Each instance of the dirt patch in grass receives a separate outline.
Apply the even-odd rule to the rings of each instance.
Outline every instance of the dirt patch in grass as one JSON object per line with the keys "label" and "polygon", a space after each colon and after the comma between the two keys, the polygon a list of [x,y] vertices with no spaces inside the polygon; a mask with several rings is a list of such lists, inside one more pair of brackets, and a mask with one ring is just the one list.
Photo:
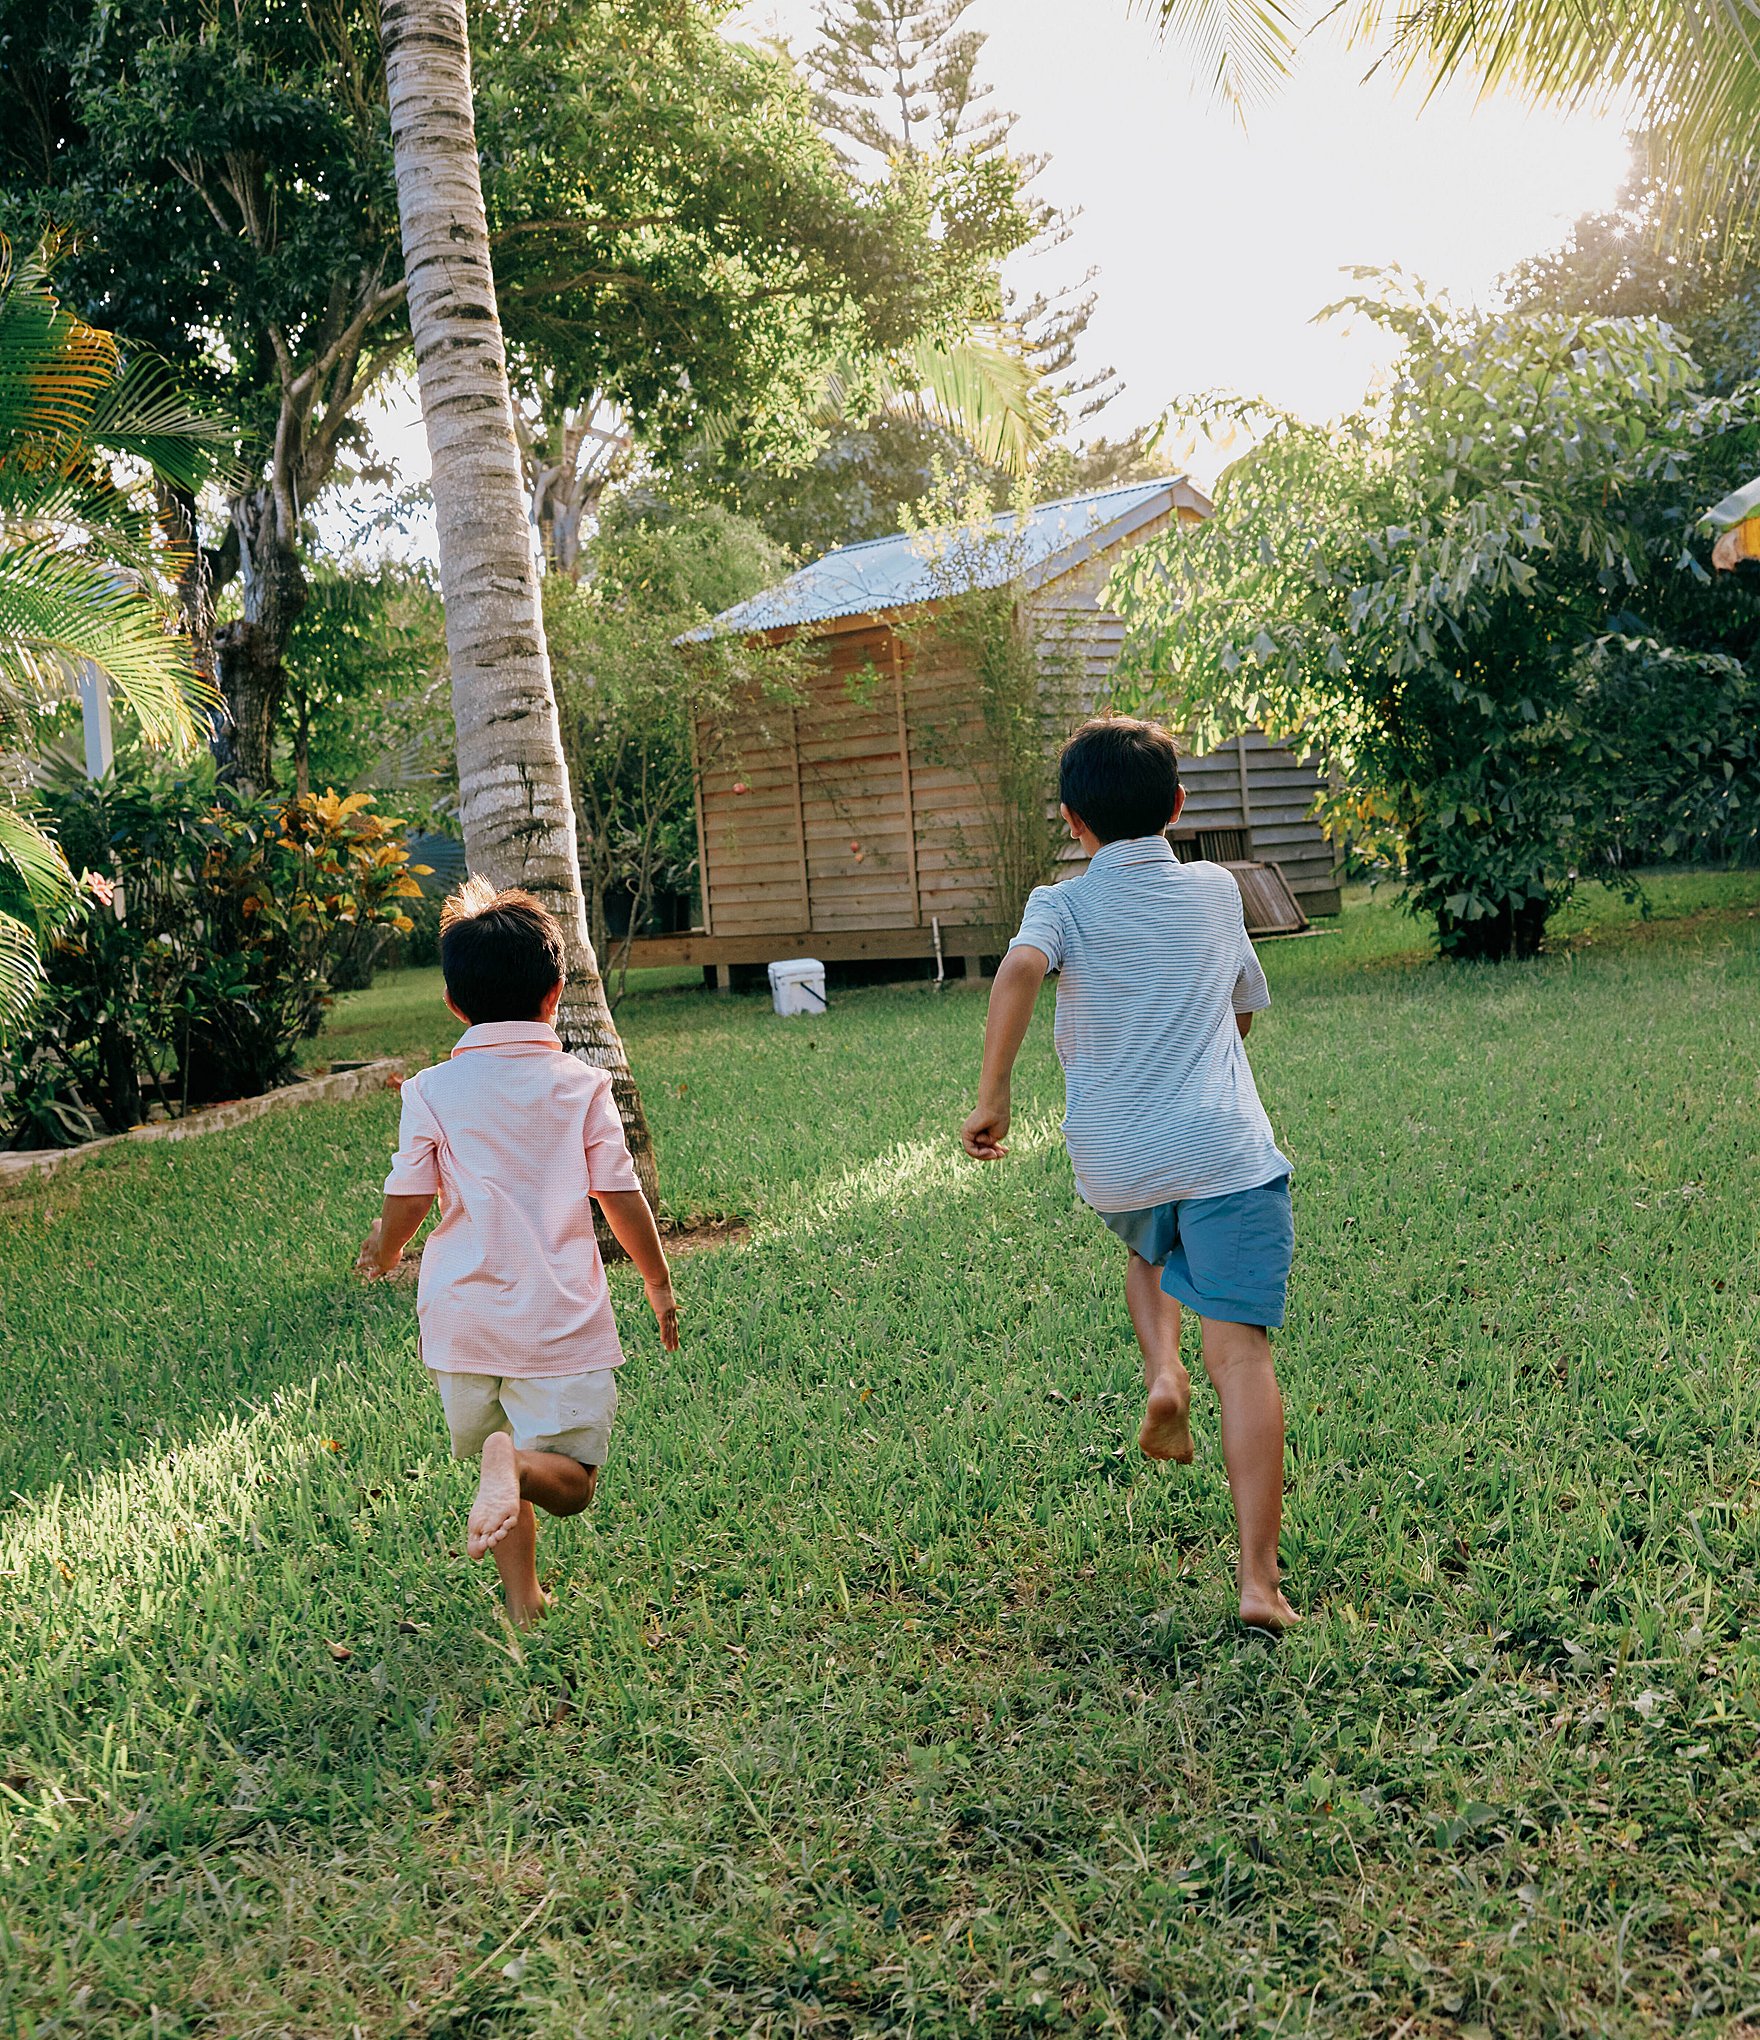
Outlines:
{"label": "dirt patch in grass", "polygon": [[710,1212],[661,1217],[658,1229],[669,1252],[688,1253],[745,1242],[753,1231],[749,1221],[736,1215]]}
{"label": "dirt patch in grass", "polygon": [[1685,914],[1671,914],[1659,910],[1648,918],[1636,917],[1628,922],[1596,925],[1555,936],[1547,942],[1547,953],[1581,952],[1617,943],[1632,945],[1664,939],[1677,940],[1700,932],[1722,928],[1735,932],[1742,923],[1760,919],[1760,907],[1719,906]]}

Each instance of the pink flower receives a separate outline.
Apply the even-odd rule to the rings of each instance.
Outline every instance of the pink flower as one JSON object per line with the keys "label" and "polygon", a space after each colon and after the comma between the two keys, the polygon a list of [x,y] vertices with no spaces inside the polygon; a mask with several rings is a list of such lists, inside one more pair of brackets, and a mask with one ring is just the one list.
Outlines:
{"label": "pink flower", "polygon": [[107,908],[113,905],[117,888],[115,882],[96,872],[88,870],[82,876],[80,883],[91,897],[100,905]]}

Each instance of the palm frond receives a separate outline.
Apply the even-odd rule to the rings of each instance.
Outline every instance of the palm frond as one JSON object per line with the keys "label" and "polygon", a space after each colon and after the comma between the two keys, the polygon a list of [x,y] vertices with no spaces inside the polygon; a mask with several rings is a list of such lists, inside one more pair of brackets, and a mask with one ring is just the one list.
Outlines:
{"label": "palm frond", "polygon": [[41,539],[0,540],[0,712],[22,717],[68,698],[87,662],[103,673],[116,696],[133,711],[148,742],[186,750],[197,738],[194,706],[202,691],[185,641],[168,635],[158,605],[140,588],[102,564]]}
{"label": "palm frond", "polygon": [[0,799],[0,864],[17,883],[8,889],[13,908],[27,907],[39,930],[45,931],[62,921],[75,896],[75,880],[61,848],[32,815]]}
{"label": "palm frond", "polygon": [[6,249],[0,247],[0,461],[29,468],[58,467],[71,451],[89,443],[88,424],[102,397],[121,372],[121,359],[116,341],[68,312],[47,288],[41,261],[14,266]]}
{"label": "palm frond", "polygon": [[[1005,332],[983,331],[952,342],[925,339],[879,357],[844,356],[822,369],[815,415],[821,425],[833,428],[859,423],[882,412],[935,425],[969,447],[983,462],[1020,477],[1055,429],[1055,411],[1039,371]],[[740,429],[739,417],[727,411],[704,411],[696,421],[692,444],[706,454],[722,451]]]}
{"label": "palm frond", "polygon": [[966,442],[982,460],[1017,477],[1026,474],[1033,456],[1051,435],[1056,419],[1038,369],[1003,334],[975,334],[957,342],[920,341],[886,360],[887,408],[926,419]]}
{"label": "palm frond", "polygon": [[226,421],[192,403],[179,389],[169,364],[148,354],[132,357],[96,405],[88,426],[92,442],[106,451],[139,459],[168,481],[193,492],[212,479],[230,479],[237,463],[231,458],[237,431]]}
{"label": "palm frond", "polygon": [[[1760,20],[1745,0],[1608,0],[1596,6],[1556,0],[1420,0],[1397,16],[1385,57],[1402,75],[1427,77],[1432,94],[1465,72],[1477,76],[1484,91],[1510,89],[1572,109],[1629,109],[1659,142],[1658,182],[1673,189],[1677,210],[1691,219],[1725,196],[1730,164],[1748,156],[1760,108]],[[1357,30],[1360,41],[1381,34],[1384,6],[1370,0]]]}
{"label": "palm frond", "polygon": [[[1744,0],[1610,0],[1604,5],[1556,4],[1556,0],[1423,0],[1400,18],[1386,57],[1406,76],[1426,76],[1431,94],[1465,71],[1478,75],[1484,90],[1510,89],[1572,109],[1612,109],[1625,112],[1649,133],[1655,188],[1667,198],[1655,224],[1658,233],[1697,232],[1706,217],[1731,211],[1731,193],[1753,192],[1753,138],[1760,125],[1760,18]],[[1750,201],[1736,204],[1731,247],[1748,245],[1757,223]]]}
{"label": "palm frond", "polygon": [[48,263],[41,254],[19,264],[0,240],[0,485],[10,500],[23,501],[36,481],[90,471],[95,451],[137,459],[167,480],[191,491],[231,470],[226,455],[236,435],[226,422],[189,401],[179,390],[168,364],[144,352],[126,360],[114,337],[93,327],[63,306],[48,285]]}
{"label": "palm frond", "polygon": [[54,539],[66,551],[97,546],[107,564],[146,582],[166,566],[166,550],[154,503],[139,490],[124,489],[102,468],[12,476],[0,465],[0,520],[14,537],[36,536]]}
{"label": "palm frond", "polygon": [[30,815],[0,800],[0,877],[8,881],[0,891],[0,1042],[26,1021],[43,978],[40,940],[65,918],[76,899],[75,881],[60,849]]}
{"label": "palm frond", "polygon": [[0,910],[0,1042],[4,1040],[27,1020],[43,977],[41,958],[33,932],[25,922]]}
{"label": "palm frond", "polygon": [[1145,10],[1157,17],[1164,34],[1181,42],[1194,54],[1218,98],[1242,116],[1249,108],[1270,98],[1289,73],[1296,47],[1308,23],[1280,0],[1145,0]]}

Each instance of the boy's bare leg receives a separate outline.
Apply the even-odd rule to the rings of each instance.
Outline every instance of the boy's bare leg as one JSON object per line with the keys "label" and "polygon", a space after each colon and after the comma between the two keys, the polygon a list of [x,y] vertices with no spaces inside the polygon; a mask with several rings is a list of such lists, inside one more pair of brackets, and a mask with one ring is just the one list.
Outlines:
{"label": "boy's bare leg", "polygon": [[1279,1631],[1300,1619],[1281,1592],[1278,1547],[1281,1526],[1284,1458],[1283,1410],[1266,1330],[1262,1327],[1202,1319],[1204,1362],[1220,1402],[1223,1451],[1238,1525],[1240,1552],[1237,1574],[1242,1622]]}
{"label": "boy's bare leg", "polygon": [[1148,1408],[1139,1433],[1139,1448],[1149,1458],[1190,1464],[1194,1456],[1189,1427],[1191,1380],[1179,1357],[1181,1309],[1178,1299],[1161,1290],[1159,1269],[1132,1251],[1126,1279],[1127,1304],[1142,1352]]}
{"label": "boy's bare leg", "polygon": [[555,1516],[579,1514],[592,1502],[598,1471],[566,1456],[548,1452],[517,1452],[508,1433],[498,1432],[483,1447],[479,1491],[469,1519],[467,1548],[472,1559],[493,1552],[506,1595],[510,1620],[524,1627],[547,1611],[549,1603],[538,1582],[536,1570],[536,1525],[533,1502]]}
{"label": "boy's bare leg", "polygon": [[536,1568],[537,1523],[532,1504],[521,1501],[514,1524],[492,1548],[505,1597],[508,1620],[517,1628],[529,1627],[547,1613],[551,1602],[539,1583]]}

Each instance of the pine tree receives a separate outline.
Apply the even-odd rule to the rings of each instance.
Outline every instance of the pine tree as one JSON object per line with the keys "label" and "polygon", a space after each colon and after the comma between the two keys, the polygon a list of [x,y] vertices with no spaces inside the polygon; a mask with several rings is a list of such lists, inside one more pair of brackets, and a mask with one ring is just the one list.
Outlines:
{"label": "pine tree", "polygon": [[[874,176],[892,173],[901,158],[1007,157],[1023,190],[1037,180],[1048,160],[1044,155],[1017,155],[1008,147],[1017,116],[992,104],[993,89],[976,75],[987,35],[962,23],[974,0],[823,0],[816,39],[801,63],[816,91],[823,121],[854,168]],[[1118,382],[1110,369],[1082,374],[1075,367],[1079,343],[1090,322],[1096,301],[1091,270],[1075,284],[1058,291],[1008,295],[1007,321],[1023,335],[1027,353],[1044,376],[1065,423],[1093,416],[1116,392]],[[1045,254],[1068,239],[1078,214],[1028,196],[1033,232],[1021,253]]]}
{"label": "pine tree", "polygon": [[859,167],[885,166],[899,152],[984,154],[1005,149],[1015,117],[985,105],[993,88],[975,83],[976,64],[986,39],[982,32],[959,27],[974,0],[827,0],[820,13],[818,40],[805,58],[804,67],[818,91],[825,127],[864,154],[850,158]]}

